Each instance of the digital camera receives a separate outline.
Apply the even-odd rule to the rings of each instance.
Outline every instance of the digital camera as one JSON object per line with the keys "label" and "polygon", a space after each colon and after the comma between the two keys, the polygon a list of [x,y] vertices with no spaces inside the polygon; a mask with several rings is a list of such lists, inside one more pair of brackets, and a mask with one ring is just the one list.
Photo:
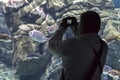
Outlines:
{"label": "digital camera", "polygon": [[66,21],[68,25],[72,25],[72,20],[71,19],[67,19],[67,21]]}
{"label": "digital camera", "polygon": [[67,17],[66,19],[65,17],[65,21],[67,25],[67,26],[71,27],[75,27],[73,28],[77,29],[78,23],[77,24],[77,19],[74,17]]}

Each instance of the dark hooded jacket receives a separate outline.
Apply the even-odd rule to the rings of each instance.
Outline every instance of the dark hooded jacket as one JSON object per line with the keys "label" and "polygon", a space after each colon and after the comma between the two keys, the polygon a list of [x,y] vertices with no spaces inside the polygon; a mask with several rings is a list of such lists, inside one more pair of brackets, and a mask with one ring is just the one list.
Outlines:
{"label": "dark hooded jacket", "polygon": [[[97,33],[90,33],[82,35],[81,36],[80,38],[74,38],[66,40],[62,40],[63,34],[65,33],[65,29],[61,29],[63,28],[59,29],[58,29],[53,37],[49,40],[49,44],[48,48],[50,52],[54,55],[60,56],[61,57],[63,62],[62,67],[63,67],[62,78],[61,80],[83,80],[86,75],[90,69],[91,65],[92,67],[92,62],[94,61],[95,57],[95,55],[92,49],[93,48],[97,51],[98,51],[101,45],[101,41],[100,43],[101,38],[99,37]],[[101,58],[101,61],[102,67],[104,66],[107,53],[107,45],[104,41],[103,45],[104,43],[103,54]],[[95,71],[93,78],[93,80],[101,80],[101,75],[99,67],[97,67],[97,69]],[[91,45],[90,45],[85,41],[89,41]]]}

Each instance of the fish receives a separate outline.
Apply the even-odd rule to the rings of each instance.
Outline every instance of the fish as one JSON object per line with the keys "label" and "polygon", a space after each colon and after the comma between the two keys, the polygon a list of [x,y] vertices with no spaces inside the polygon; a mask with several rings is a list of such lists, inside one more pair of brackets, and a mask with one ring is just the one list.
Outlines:
{"label": "fish", "polygon": [[0,41],[5,42],[11,42],[12,41],[10,36],[6,34],[2,33],[0,33]]}
{"label": "fish", "polygon": [[108,65],[104,65],[103,69],[102,76],[103,79],[101,80],[108,80],[108,75],[110,71],[111,69],[112,71],[112,67]]}
{"label": "fish", "polygon": [[103,70],[103,74],[108,74],[112,69],[112,67],[108,65],[104,65]]}
{"label": "fish", "polygon": [[39,31],[34,29],[35,30],[33,30],[29,32],[29,36],[35,41],[42,43],[43,43],[49,40],[49,38],[46,38],[46,37],[43,33]]}
{"label": "fish", "polygon": [[108,75],[114,79],[112,80],[119,80],[120,75],[120,71],[113,69],[111,70],[110,70]]}
{"label": "fish", "polygon": [[45,18],[46,16],[46,15],[42,7],[38,6],[35,8],[35,9],[41,17],[41,18]]}
{"label": "fish", "polygon": [[48,26],[48,32],[51,33],[56,33],[54,32],[58,29],[58,25],[56,24],[52,24],[54,25]]}
{"label": "fish", "polygon": [[110,74],[113,76],[120,76],[120,71],[113,69],[109,71],[109,75]]}

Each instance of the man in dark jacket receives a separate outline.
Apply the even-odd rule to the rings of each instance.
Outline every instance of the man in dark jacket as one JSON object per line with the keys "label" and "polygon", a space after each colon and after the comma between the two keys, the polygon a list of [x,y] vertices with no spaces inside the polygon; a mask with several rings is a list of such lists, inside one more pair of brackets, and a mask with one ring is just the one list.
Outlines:
{"label": "man in dark jacket", "polygon": [[[61,24],[60,25],[58,30],[56,31],[54,36],[49,40],[49,44],[48,48],[50,52],[54,55],[60,56],[62,59],[63,63],[62,65],[63,69],[62,76],[61,80],[84,80],[86,76],[94,62],[96,57],[94,52],[93,49],[97,52],[98,52],[101,46],[101,40],[103,40],[99,37],[98,33],[100,29],[100,25],[101,21],[100,20],[100,16],[95,12],[91,11],[87,11],[87,12],[81,14],[80,20],[80,24],[77,30],[77,23],[73,18],[71,27],[74,33],[75,37],[71,39],[66,40],[62,40],[63,35],[66,31],[68,25],[67,22],[67,18],[63,19]],[[104,66],[107,53],[107,45],[106,43],[102,41],[103,43],[103,50],[101,54],[102,54],[101,59],[100,57],[100,62],[102,67]],[[93,74],[92,80],[101,80],[100,75],[101,77],[101,71],[99,66],[97,66],[95,70],[94,75]]]}

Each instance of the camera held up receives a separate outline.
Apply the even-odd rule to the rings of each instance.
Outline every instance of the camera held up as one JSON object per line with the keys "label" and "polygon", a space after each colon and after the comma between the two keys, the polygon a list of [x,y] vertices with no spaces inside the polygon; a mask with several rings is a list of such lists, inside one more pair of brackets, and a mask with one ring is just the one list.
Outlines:
{"label": "camera held up", "polygon": [[75,17],[67,17],[63,19],[62,20],[62,24],[61,22],[60,27],[65,27],[63,28],[71,27],[72,29],[77,30],[78,29],[78,25],[77,21]]}
{"label": "camera held up", "polygon": [[79,27],[79,25],[76,18],[74,17],[67,17],[65,18],[64,18],[60,24],[60,27],[62,27],[66,29],[69,27],[73,30],[72,31],[76,37],[79,37],[80,35],[78,25]]}

